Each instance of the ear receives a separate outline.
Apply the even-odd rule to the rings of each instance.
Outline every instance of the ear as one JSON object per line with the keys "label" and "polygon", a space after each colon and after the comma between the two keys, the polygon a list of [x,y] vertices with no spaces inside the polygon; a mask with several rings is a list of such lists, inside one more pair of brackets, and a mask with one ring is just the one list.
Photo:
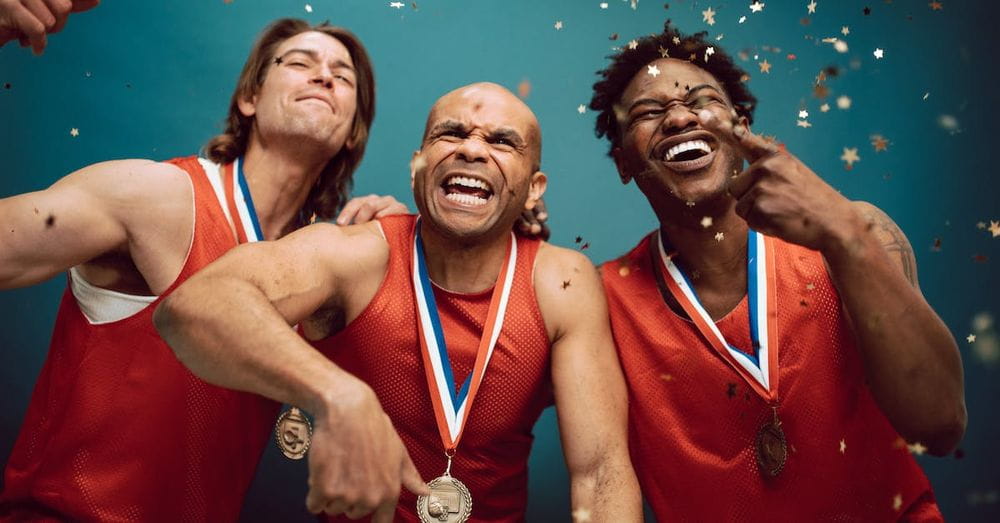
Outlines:
{"label": "ear", "polygon": [[238,102],[238,107],[241,113],[244,116],[248,118],[254,116],[256,111],[256,103],[258,99],[257,94],[253,94],[250,98],[241,98]]}
{"label": "ear", "polygon": [[736,116],[734,111],[734,127],[742,126],[746,132],[750,132],[750,127],[748,119],[744,116]]}
{"label": "ear", "polygon": [[421,155],[421,150],[415,150],[412,155],[409,163],[410,171],[410,180],[411,190],[413,190],[415,186],[415,176],[417,171],[422,169],[426,166],[426,162]]}
{"label": "ear", "polygon": [[541,171],[537,171],[532,176],[529,187],[529,192],[528,197],[525,202],[525,210],[532,210],[540,199],[541,199],[545,192],[547,187],[547,176]]}
{"label": "ear", "polygon": [[622,157],[622,153],[621,148],[617,147],[612,149],[612,156],[615,162],[622,184],[627,185],[632,179],[631,175],[626,172],[624,159]]}

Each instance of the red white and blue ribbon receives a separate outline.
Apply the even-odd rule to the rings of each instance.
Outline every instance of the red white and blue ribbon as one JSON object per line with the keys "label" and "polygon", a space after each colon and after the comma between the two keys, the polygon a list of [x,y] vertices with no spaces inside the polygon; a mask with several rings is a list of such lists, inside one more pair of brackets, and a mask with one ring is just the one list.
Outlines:
{"label": "red white and blue ribbon", "polygon": [[478,391],[501,331],[513,281],[517,254],[516,240],[512,232],[506,256],[493,291],[488,313],[477,352],[474,368],[460,388],[455,391],[453,371],[449,359],[442,327],[434,297],[433,286],[428,273],[418,218],[415,224],[412,278],[417,303],[419,340],[429,390],[442,443],[447,451],[453,451],[458,445],[473,402]]}
{"label": "red white and blue ribbon", "polygon": [[264,239],[255,208],[243,170],[243,158],[242,156],[226,167],[223,182],[228,207],[234,223],[239,244],[260,241]]}
{"label": "red white and blue ribbon", "polygon": [[702,336],[718,355],[739,373],[744,379],[761,397],[772,401],[776,399],[778,386],[778,350],[776,320],[776,286],[773,239],[751,229],[748,233],[747,276],[747,288],[751,339],[753,345],[751,353],[743,352],[728,343],[698,299],[694,288],[683,272],[672,260],[676,253],[667,253],[662,233],[658,235],[658,248],[666,276],[665,281],[671,293],[691,319]]}

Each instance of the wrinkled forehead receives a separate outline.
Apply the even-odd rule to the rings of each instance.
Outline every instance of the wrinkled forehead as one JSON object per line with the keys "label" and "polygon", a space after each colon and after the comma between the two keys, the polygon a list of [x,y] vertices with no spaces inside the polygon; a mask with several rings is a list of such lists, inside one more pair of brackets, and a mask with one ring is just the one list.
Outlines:
{"label": "wrinkled forehead", "polygon": [[669,58],[663,58],[654,61],[641,68],[632,79],[622,94],[617,104],[626,109],[633,101],[643,98],[652,98],[661,97],[677,99],[683,99],[690,88],[705,85],[713,87],[728,100],[728,96],[721,84],[711,73],[687,61]]}
{"label": "wrinkled forehead", "polygon": [[275,57],[280,57],[298,51],[324,61],[341,62],[353,68],[353,61],[350,53],[346,46],[333,36],[317,31],[308,31],[296,35],[285,40],[276,48]]}
{"label": "wrinkled forehead", "polygon": [[516,131],[526,138],[530,139],[538,135],[538,122],[533,112],[520,100],[504,89],[487,86],[470,86],[450,93],[439,99],[432,108],[428,120],[428,130],[440,122],[455,121],[470,127],[490,131],[500,128],[508,128]]}

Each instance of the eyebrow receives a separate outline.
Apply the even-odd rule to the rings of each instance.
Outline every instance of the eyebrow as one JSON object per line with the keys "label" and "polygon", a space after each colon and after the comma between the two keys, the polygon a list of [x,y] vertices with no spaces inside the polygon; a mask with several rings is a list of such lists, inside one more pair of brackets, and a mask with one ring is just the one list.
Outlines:
{"label": "eyebrow", "polygon": [[[637,100],[630,105],[628,112],[630,112],[639,106],[649,104],[662,105],[663,101],[659,99],[649,98],[643,98],[638,100]],[[722,95],[722,94],[716,87],[709,84],[700,84],[693,87],[688,90],[688,97],[695,92],[705,88],[710,89]]]}
{"label": "eyebrow", "polygon": [[[277,57],[279,59],[285,59],[289,54],[298,53],[305,54],[315,61],[319,62],[321,60],[318,52],[314,50],[308,49],[295,48],[287,51]],[[353,66],[343,60],[338,58],[332,62],[333,69],[342,69],[340,68],[348,69],[353,72],[355,71]]]}
{"label": "eyebrow", "polygon": [[[525,139],[514,129],[506,127],[501,127],[488,133],[487,138],[489,140],[506,139],[519,148],[525,145]],[[443,132],[452,131],[456,131],[466,135],[470,132],[464,124],[454,120],[447,120],[433,126],[428,133],[428,136],[437,136]]]}
{"label": "eyebrow", "polygon": [[445,131],[452,131],[467,132],[463,124],[454,120],[446,120],[446,121],[436,124],[430,129],[429,135],[433,136]]}
{"label": "eyebrow", "polygon": [[511,142],[516,147],[520,147],[524,145],[524,140],[516,130],[509,128],[500,128],[490,133],[489,138],[494,139],[505,139]]}

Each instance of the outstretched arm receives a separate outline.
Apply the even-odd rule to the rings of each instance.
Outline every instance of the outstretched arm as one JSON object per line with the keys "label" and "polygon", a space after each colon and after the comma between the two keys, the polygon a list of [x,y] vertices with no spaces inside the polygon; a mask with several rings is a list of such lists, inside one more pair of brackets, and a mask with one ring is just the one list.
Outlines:
{"label": "outstretched arm", "polygon": [[641,497],[637,480],[630,462],[628,447],[627,391],[611,334],[606,303],[598,271],[585,256],[574,251],[544,245],[538,256],[534,280],[538,301],[553,343],[552,350],[552,374],[561,438],[571,480],[572,507],[576,516],[588,516],[594,521],[642,521]]}
{"label": "outstretched arm", "polygon": [[277,241],[247,244],[234,249],[192,277],[160,304],[153,319],[162,336],[174,349],[180,360],[199,376],[213,384],[251,392],[305,408],[315,416],[316,428],[309,456],[310,474],[307,506],[312,512],[343,513],[355,518],[375,511],[375,521],[391,521],[401,484],[420,494],[426,488],[372,390],[315,350],[290,327],[322,307],[342,308],[356,287],[379,286],[389,251],[372,224],[344,229],[325,223],[310,225]]}

